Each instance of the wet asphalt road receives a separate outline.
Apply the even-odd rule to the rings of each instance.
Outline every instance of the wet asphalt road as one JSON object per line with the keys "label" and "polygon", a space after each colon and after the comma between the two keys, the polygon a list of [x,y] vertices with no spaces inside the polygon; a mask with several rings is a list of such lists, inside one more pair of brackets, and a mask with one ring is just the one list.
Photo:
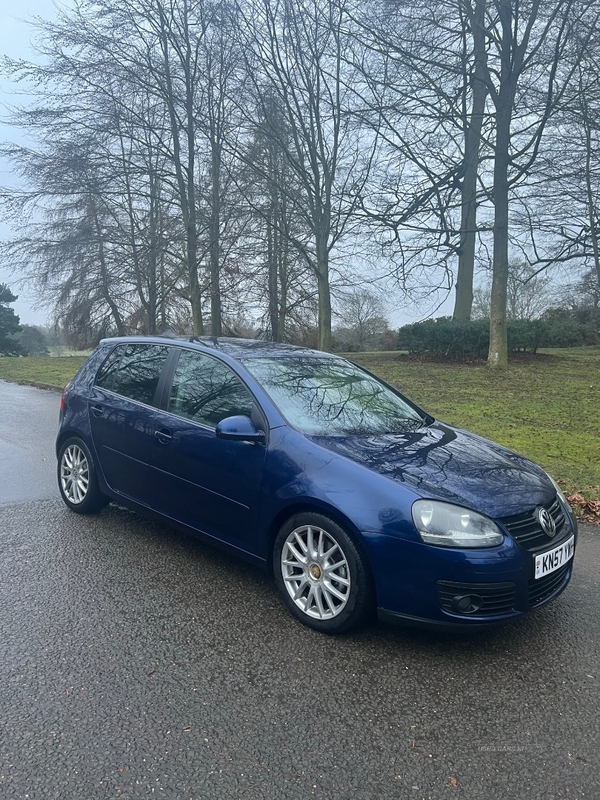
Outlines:
{"label": "wet asphalt road", "polygon": [[362,632],[333,639],[305,629],[287,614],[270,580],[260,571],[131,512],[112,506],[96,517],[81,518],[64,508],[55,491],[53,444],[59,395],[0,382],[0,797],[71,800],[103,798],[337,798],[415,798],[489,800],[496,798],[598,798],[600,723],[600,530],[582,528],[574,577],[568,590],[551,606],[495,632],[457,639],[375,625]]}

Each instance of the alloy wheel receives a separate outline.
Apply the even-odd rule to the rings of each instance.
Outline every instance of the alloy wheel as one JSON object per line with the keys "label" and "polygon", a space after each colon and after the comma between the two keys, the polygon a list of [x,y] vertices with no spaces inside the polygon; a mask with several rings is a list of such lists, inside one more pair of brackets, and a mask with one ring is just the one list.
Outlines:
{"label": "alloy wheel", "polygon": [[287,537],[284,543],[281,555],[281,572],[285,587],[293,602],[303,613],[312,618],[320,620],[327,620],[338,616],[346,606],[350,596],[351,586],[350,570],[346,556],[338,541],[328,531],[316,526],[304,525],[293,530]]}
{"label": "alloy wheel", "polygon": [[64,450],[61,461],[60,472],[61,487],[65,496],[71,503],[76,504],[82,503],[85,499],[88,492],[90,477],[90,469],[86,455],[82,448],[75,444],[71,444]]}

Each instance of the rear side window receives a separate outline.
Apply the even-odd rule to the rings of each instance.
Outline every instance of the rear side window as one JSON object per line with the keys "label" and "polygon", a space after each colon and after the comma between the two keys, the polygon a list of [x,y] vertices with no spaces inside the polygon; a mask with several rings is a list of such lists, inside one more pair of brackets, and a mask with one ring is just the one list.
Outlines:
{"label": "rear side window", "polygon": [[111,352],[102,364],[97,374],[95,382],[97,386],[104,388],[109,388],[115,372],[118,368],[120,360],[126,349],[126,345],[120,345],[112,350]]}
{"label": "rear side window", "polygon": [[102,388],[107,389],[130,399],[150,405],[154,404],[154,398],[159,379],[169,353],[169,348],[157,345],[137,344],[119,345],[107,358],[98,372],[96,379],[96,385]]}
{"label": "rear side window", "polygon": [[253,404],[253,397],[245,386],[230,368],[213,358],[191,351],[181,350],[173,381],[169,402],[170,412],[213,428],[223,419],[230,416],[239,415],[251,416]]}

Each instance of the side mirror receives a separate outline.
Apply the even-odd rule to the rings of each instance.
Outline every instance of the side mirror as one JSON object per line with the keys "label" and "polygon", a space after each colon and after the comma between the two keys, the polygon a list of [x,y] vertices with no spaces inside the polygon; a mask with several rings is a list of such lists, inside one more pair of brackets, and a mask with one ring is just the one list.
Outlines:
{"label": "side mirror", "polygon": [[259,443],[265,444],[265,435],[263,431],[257,430],[252,420],[248,416],[239,415],[225,418],[219,422],[216,428],[215,433],[218,438],[234,441],[243,441]]}

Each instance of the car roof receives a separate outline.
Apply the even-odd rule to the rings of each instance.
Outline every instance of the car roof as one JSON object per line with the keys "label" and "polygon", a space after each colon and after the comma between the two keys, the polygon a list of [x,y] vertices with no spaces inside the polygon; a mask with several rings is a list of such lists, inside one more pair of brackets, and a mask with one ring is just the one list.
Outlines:
{"label": "car roof", "polygon": [[113,337],[101,340],[105,343],[147,343],[162,344],[168,343],[185,345],[220,352],[235,359],[262,358],[298,358],[302,357],[329,358],[339,358],[339,356],[321,351],[288,344],[269,342],[264,340],[227,337],[198,336],[191,336],[179,335],[169,332],[159,336],[139,336]]}

